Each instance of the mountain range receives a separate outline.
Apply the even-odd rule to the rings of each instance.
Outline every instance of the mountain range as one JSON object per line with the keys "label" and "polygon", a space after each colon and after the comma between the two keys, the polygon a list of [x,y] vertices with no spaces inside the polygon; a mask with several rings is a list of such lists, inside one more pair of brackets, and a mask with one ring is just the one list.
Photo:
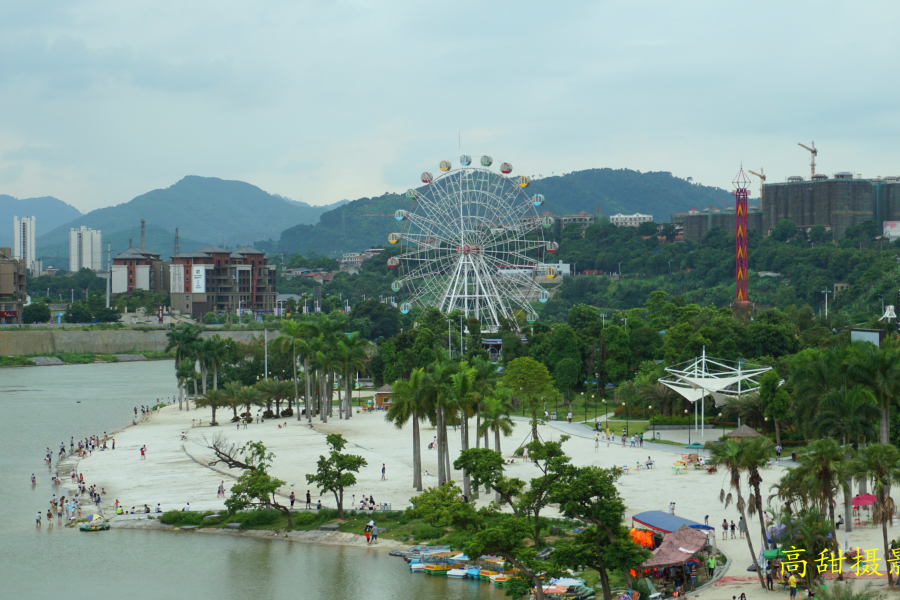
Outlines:
{"label": "mountain range", "polygon": [[[529,195],[540,193],[545,196],[545,203],[539,210],[557,214],[594,213],[598,208],[606,215],[637,212],[653,215],[655,222],[669,222],[672,214],[711,205],[721,207],[733,202],[733,196],[723,189],[695,184],[666,172],[642,172],[633,170],[604,168],[574,172],[563,175],[537,179],[526,189]],[[336,255],[342,252],[361,251],[372,246],[384,246],[389,234],[402,227],[393,216],[396,209],[410,209],[410,201],[402,194],[386,194],[379,197],[359,199],[322,214],[316,225],[300,224],[283,231],[278,241],[256,243],[259,249],[289,253]]]}
{"label": "mountain range", "polygon": [[[0,195],[0,223],[11,224],[13,216],[35,215],[38,220],[37,255],[47,263],[64,267],[68,252],[68,229],[82,225],[103,231],[104,248],[110,241],[113,256],[128,247],[129,239],[134,246],[140,245],[140,220],[146,219],[146,247],[168,258],[174,250],[174,228],[179,228],[181,251],[188,251],[212,244],[233,247],[251,244],[270,252],[333,255],[384,245],[389,233],[399,228],[393,212],[411,206],[405,194],[387,194],[317,207],[273,194],[247,183],[200,176],[188,176],[169,187],[151,191],[119,205],[98,209],[82,215],[77,209],[53,197],[21,199]],[[542,193],[547,200],[540,210],[559,215],[600,210],[604,214],[640,212],[653,215],[657,222],[668,222],[672,213],[710,205],[725,206],[733,202],[732,195],[723,189],[695,184],[667,173],[603,168],[535,179],[527,190],[528,194]],[[0,226],[0,245],[12,245],[12,226]]]}
{"label": "mountain range", "polygon": [[[118,235],[118,247],[125,249],[121,240],[132,237],[135,245],[139,245],[139,228],[141,219],[168,232],[168,240],[164,243],[155,235],[147,241],[147,248],[167,256],[173,249],[174,230],[178,226],[180,235],[185,241],[197,240],[202,245],[214,244],[235,247],[278,236],[287,226],[300,223],[316,223],[322,213],[334,208],[340,203],[324,206],[313,206],[269,193],[248,183],[207,177],[188,176],[167,188],[150,191],[125,203],[92,211],[52,229],[39,226],[36,243],[38,257],[67,256],[69,228],[84,226],[102,231],[105,243],[109,237],[131,230],[129,235]],[[187,252],[187,245],[182,241],[182,249]],[[138,227],[137,236],[132,233]]]}
{"label": "mountain range", "polygon": [[81,212],[74,207],[56,198],[50,196],[24,199],[19,199],[12,196],[0,194],[0,247],[13,247],[13,217],[36,217],[37,231],[48,231],[82,216]]}

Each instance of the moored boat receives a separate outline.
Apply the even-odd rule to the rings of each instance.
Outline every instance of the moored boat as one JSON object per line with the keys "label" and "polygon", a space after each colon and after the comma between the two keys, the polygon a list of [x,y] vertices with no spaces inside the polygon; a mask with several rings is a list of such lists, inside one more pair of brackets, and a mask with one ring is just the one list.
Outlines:
{"label": "moored boat", "polygon": [[454,568],[456,569],[451,569],[446,572],[447,576],[453,578],[463,578],[467,576],[467,570],[460,568]]}

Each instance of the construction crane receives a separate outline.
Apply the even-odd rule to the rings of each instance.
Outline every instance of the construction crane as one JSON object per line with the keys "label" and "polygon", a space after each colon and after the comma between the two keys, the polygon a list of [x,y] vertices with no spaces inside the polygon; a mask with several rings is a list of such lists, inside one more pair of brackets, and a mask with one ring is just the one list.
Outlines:
{"label": "construction crane", "polygon": [[817,153],[814,142],[811,142],[811,147],[806,145],[802,143],[797,144],[811,153],[811,180],[815,173],[815,164]]}
{"label": "construction crane", "polygon": [[754,171],[748,169],[748,172],[760,178],[760,211],[763,207],[763,186],[766,180],[766,176],[764,173],[764,169],[760,168],[758,173]]}

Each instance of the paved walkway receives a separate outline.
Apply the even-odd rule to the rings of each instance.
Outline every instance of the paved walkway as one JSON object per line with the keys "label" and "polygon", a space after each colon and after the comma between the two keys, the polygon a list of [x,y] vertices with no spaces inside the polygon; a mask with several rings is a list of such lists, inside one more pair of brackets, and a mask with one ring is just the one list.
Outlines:
{"label": "paved walkway", "polygon": [[[561,421],[547,421],[546,426],[550,427],[570,436],[590,439],[594,437],[593,423],[577,422],[569,423],[565,420]],[[645,438],[644,448],[651,450],[666,452],[682,455],[686,453],[685,447],[651,442]],[[683,434],[685,446],[687,443],[687,430],[667,430],[665,434]],[[701,457],[708,458],[710,453],[706,450],[692,450]],[[529,421],[528,417],[512,416],[512,419],[519,421]],[[698,438],[702,440],[716,439],[708,434],[706,438]],[[601,416],[597,420],[602,423],[605,419]],[[693,442],[694,431],[691,437]]]}

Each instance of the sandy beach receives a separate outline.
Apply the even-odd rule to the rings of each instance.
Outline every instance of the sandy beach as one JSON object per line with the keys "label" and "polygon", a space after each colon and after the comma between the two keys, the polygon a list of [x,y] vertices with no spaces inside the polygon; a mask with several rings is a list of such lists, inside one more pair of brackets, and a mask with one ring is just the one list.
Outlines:
{"label": "sandy beach", "polygon": [[[162,510],[181,510],[188,502],[193,511],[224,509],[223,500],[215,492],[223,480],[227,491],[239,471],[207,467],[212,455],[203,442],[218,434],[239,445],[252,440],[262,440],[275,455],[273,474],[287,482],[280,491],[286,496],[293,491],[297,497],[296,508],[303,508],[307,486],[304,474],[314,472],[316,459],[326,451],[325,434],[335,432],[343,434],[350,442],[348,451],[363,456],[369,463],[358,476],[358,486],[346,491],[346,509],[354,498],[373,496],[377,504],[388,503],[393,510],[404,510],[415,493],[412,483],[412,426],[399,429],[385,421],[383,412],[356,414],[348,421],[332,419],[326,425],[314,420],[312,429],[294,419],[271,420],[238,428],[232,423],[209,428],[210,410],[179,411],[177,405],[168,406],[144,421],[116,433],[116,451],[95,452],[75,466],[88,483],[106,488],[102,511],[109,516],[116,498],[125,508],[161,505]],[[591,431],[583,425],[553,422],[538,429],[544,439],[556,439],[565,434],[572,435],[565,447],[575,465],[634,466],[650,458],[657,464],[653,470],[642,469],[620,478],[619,489],[627,505],[626,518],[646,510],[668,510],[669,502],[676,502],[675,514],[702,523],[707,514],[713,527],[725,520],[738,522],[739,515],[733,504],[726,510],[717,498],[726,478],[722,473],[710,475],[698,470],[674,475],[672,464],[681,457],[681,447],[648,443],[646,448],[632,448],[601,442],[597,449]],[[691,595],[703,598],[727,598],[745,592],[750,598],[763,596],[746,567],[751,565],[745,539],[723,540],[718,527],[716,544],[734,561],[727,574],[739,580]],[[426,449],[436,430],[425,423],[421,427],[424,485],[437,485],[437,453]],[[848,534],[850,547],[882,548],[880,529],[867,528]],[[509,459],[517,446],[529,437],[528,422],[517,419],[513,436],[502,439],[503,455]],[[784,460],[763,471],[763,493],[776,482],[789,462]],[[527,479],[537,474],[533,465],[518,459],[509,468],[510,474]],[[334,496],[311,489],[313,504],[321,498],[323,506],[334,506]],[[456,457],[460,448],[459,431],[449,431],[450,454]],[[750,520],[748,527],[758,552],[758,521]],[[147,446],[147,458],[141,461],[140,446]],[[64,462],[60,474],[67,473],[72,459]],[[381,481],[382,463],[387,471],[385,481]],[[205,426],[191,426],[202,418]],[[181,440],[181,431],[187,432],[187,441]],[[454,479],[461,483],[461,474],[456,473]],[[220,422],[229,416],[220,412]],[[707,431],[708,440],[716,433]],[[769,593],[776,598],[780,592]]]}

